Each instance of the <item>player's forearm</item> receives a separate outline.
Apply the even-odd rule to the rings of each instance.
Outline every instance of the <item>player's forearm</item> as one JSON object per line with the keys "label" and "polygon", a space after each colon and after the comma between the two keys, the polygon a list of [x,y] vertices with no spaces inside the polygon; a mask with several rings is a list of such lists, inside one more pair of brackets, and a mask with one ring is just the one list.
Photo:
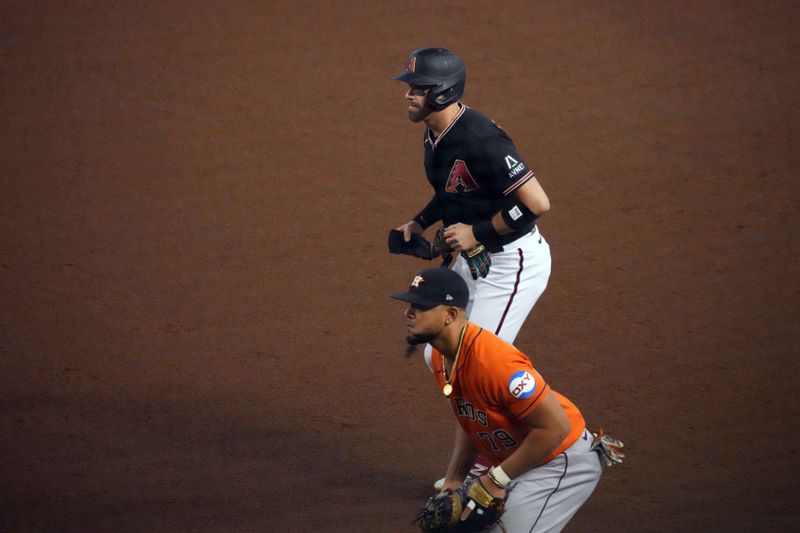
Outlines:
{"label": "player's forearm", "polygon": [[517,191],[504,199],[502,208],[488,220],[473,225],[473,234],[476,240],[485,245],[491,246],[501,237],[512,233],[522,228],[529,228],[537,218],[550,210],[549,199],[535,178],[531,179]]}
{"label": "player's forearm", "polygon": [[569,428],[558,427],[548,428],[533,428],[514,453],[501,464],[503,471],[512,479],[544,463],[545,458],[562,442],[569,432]]}
{"label": "player's forearm", "polygon": [[571,425],[558,399],[551,391],[547,391],[539,403],[525,419],[530,431],[514,453],[509,456],[501,465],[506,474],[512,479],[531,469],[543,464],[548,455],[552,453],[570,433]]}
{"label": "player's forearm", "polygon": [[423,231],[442,218],[442,210],[437,196],[435,194],[427,205],[412,219],[422,227]]}
{"label": "player's forearm", "polygon": [[498,235],[506,235],[512,233],[514,230],[507,225],[503,219],[501,212],[497,212],[491,219],[491,223],[494,230]]}
{"label": "player's forearm", "polygon": [[472,226],[472,232],[475,240],[485,245],[490,246],[496,244],[500,237],[510,234],[517,230],[510,226],[506,221],[502,210],[493,215],[489,220],[477,223]]}

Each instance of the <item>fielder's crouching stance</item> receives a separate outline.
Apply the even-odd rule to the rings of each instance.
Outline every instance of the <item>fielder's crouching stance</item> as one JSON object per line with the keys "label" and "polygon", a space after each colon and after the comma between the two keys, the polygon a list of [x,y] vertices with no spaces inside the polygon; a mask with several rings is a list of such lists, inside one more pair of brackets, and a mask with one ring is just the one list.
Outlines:
{"label": "fielder's crouching stance", "polygon": [[[467,321],[465,311],[469,298],[469,289],[462,277],[448,268],[433,268],[422,271],[414,278],[407,292],[392,294],[393,298],[409,303],[405,313],[408,343],[429,343],[434,347],[430,367],[440,389],[448,399],[458,422],[454,447],[442,492],[428,501],[416,518],[422,530],[431,532],[492,530],[512,533],[560,531],[592,493],[605,466],[623,461],[622,443],[608,436],[589,432],[579,409],[566,397],[551,389],[524,354],[492,333]],[[469,471],[479,453],[491,462],[491,468],[478,478],[469,478]]]}

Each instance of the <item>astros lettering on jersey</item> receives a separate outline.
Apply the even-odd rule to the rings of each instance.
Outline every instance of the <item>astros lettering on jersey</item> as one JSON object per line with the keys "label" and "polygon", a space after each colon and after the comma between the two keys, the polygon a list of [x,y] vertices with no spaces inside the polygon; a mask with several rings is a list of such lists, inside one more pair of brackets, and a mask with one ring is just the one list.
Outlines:
{"label": "astros lettering on jersey", "polygon": [[[550,388],[525,355],[513,346],[490,334],[472,323],[467,323],[461,354],[450,380],[454,390],[449,398],[454,414],[478,451],[488,457],[497,466],[514,452],[531,430],[524,420],[540,403],[548,391],[552,391],[564,410],[571,425],[570,433],[543,461],[548,462],[575,443],[584,431],[585,421],[579,410],[569,399]],[[441,353],[434,349],[431,360],[432,370],[441,388],[445,384]]]}

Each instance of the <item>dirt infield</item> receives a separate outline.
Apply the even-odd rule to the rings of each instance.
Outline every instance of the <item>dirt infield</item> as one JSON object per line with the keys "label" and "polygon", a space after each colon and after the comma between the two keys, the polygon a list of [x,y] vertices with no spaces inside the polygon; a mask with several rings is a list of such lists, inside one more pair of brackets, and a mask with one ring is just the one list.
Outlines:
{"label": "dirt infield", "polygon": [[459,51],[469,69],[465,102],[497,120],[511,135],[551,198],[552,210],[539,224],[553,250],[553,273],[547,290],[516,341],[550,382],[579,405],[592,428],[602,426],[627,443],[628,462],[608,472],[567,531],[784,531],[800,529],[798,504],[800,233],[800,3],[645,1],[622,2],[420,1],[402,2],[3,2],[0,7],[1,151],[0,245],[0,531],[414,531],[408,523],[445,467],[451,445],[452,418],[420,360],[402,358],[402,306],[386,297],[427,264],[385,253],[387,230],[409,219],[430,194],[422,173],[421,130],[406,119],[401,86],[392,80],[411,48],[438,44]]}

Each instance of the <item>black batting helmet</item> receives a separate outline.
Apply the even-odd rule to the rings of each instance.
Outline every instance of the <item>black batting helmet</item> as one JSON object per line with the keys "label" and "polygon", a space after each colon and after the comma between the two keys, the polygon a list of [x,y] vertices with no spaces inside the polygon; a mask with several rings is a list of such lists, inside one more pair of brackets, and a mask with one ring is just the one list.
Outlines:
{"label": "black batting helmet", "polygon": [[410,84],[430,87],[427,98],[428,103],[431,108],[438,111],[459,100],[464,92],[466,77],[466,68],[462,60],[452,51],[441,48],[426,48],[413,51],[409,56],[405,72],[394,77],[394,79]]}

